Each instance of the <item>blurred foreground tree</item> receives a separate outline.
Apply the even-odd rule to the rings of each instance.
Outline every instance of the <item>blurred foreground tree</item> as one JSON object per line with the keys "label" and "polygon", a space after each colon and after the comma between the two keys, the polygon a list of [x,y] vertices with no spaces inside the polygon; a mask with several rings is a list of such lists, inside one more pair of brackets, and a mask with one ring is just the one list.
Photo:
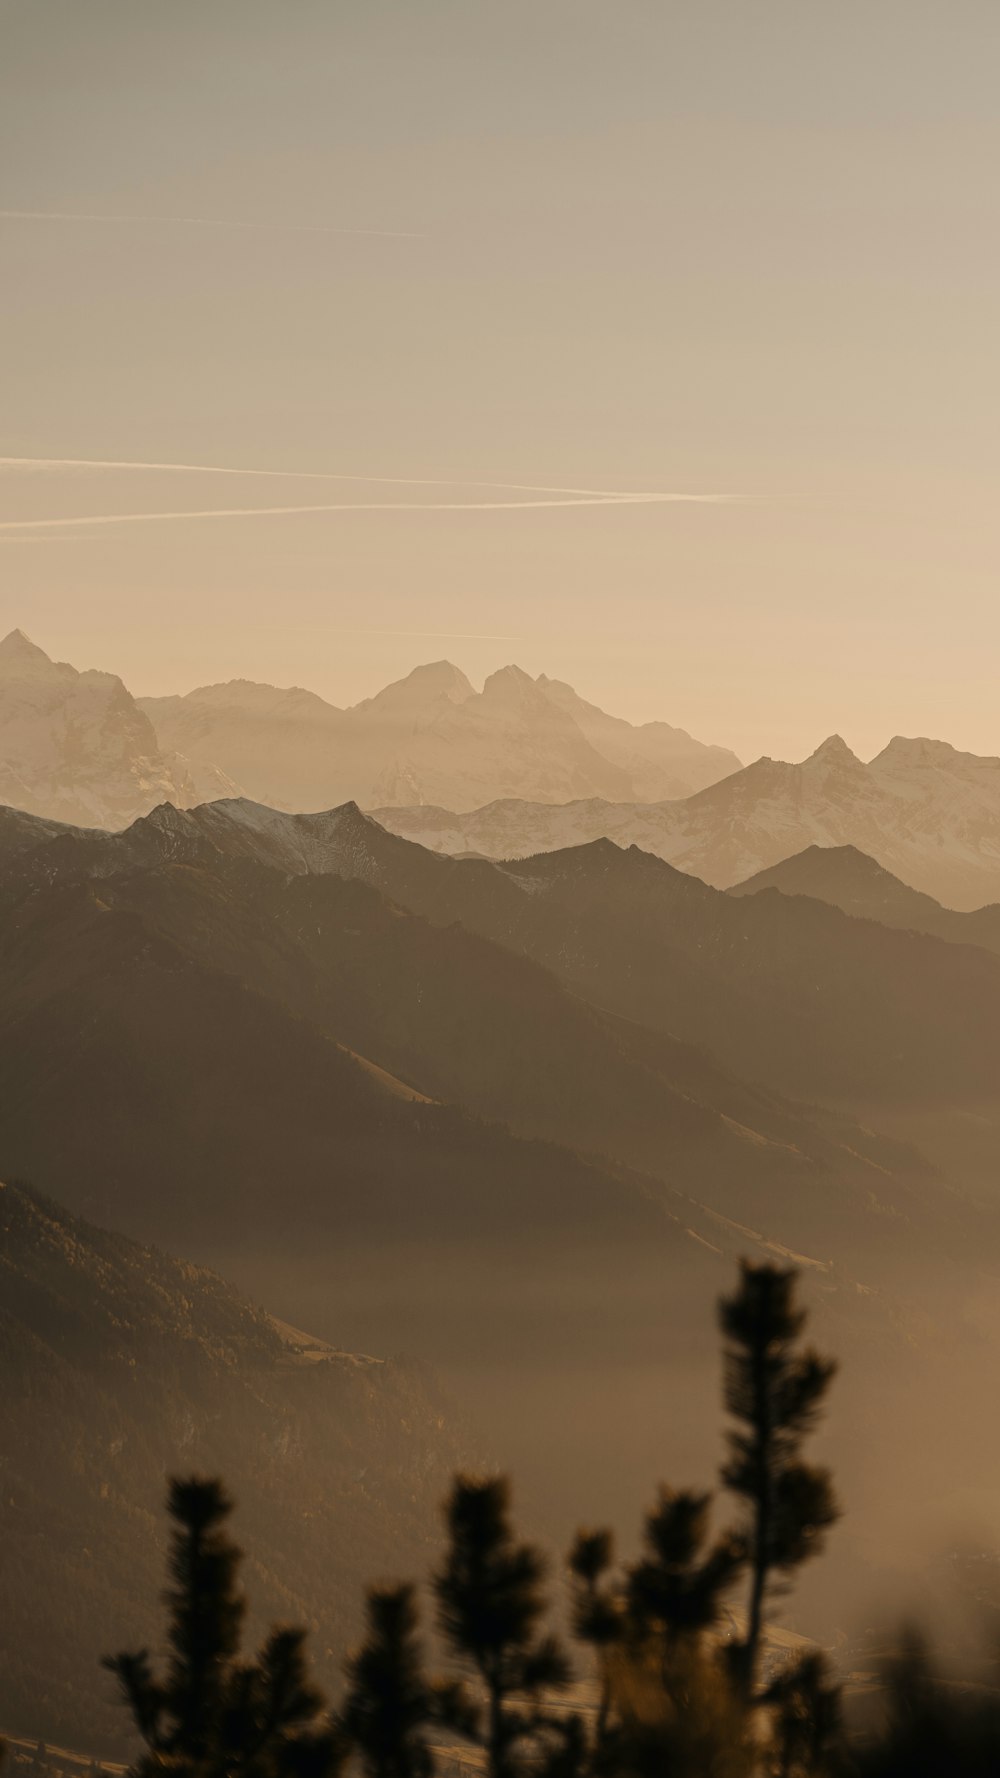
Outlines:
{"label": "blurred foreground tree", "polygon": [[443,1565],[434,1580],[441,1629],[453,1651],[470,1665],[485,1694],[486,1718],[479,1733],[491,1778],[512,1778],[518,1749],[532,1743],[537,1757],[549,1742],[560,1743],[560,1722],[542,1703],[544,1692],[564,1687],[571,1674],[566,1656],[554,1637],[540,1634],[540,1622],[548,1606],[542,1589],[547,1565],[536,1548],[516,1542],[509,1519],[510,1489],[506,1478],[457,1478],[446,1506],[448,1546]]}
{"label": "blurred foreground tree", "polygon": [[[440,1630],[472,1682],[430,1680],[424,1669],[414,1588],[381,1586],[368,1593],[366,1638],[345,1664],[347,1685],[340,1713],[331,1725],[308,1677],[301,1631],[276,1629],[253,1661],[239,1658],[244,1606],[236,1582],[240,1554],[225,1530],[231,1506],[218,1481],[171,1482],[169,1507],[173,1523],[167,1603],[170,1654],[164,1678],[156,1677],[146,1651],[110,1660],[146,1749],[134,1771],[143,1778],[337,1778],[352,1759],[367,1778],[433,1778],[435,1729],[476,1742],[490,1778],[983,1778],[1000,1775],[1000,1690],[949,1686],[940,1678],[920,1638],[910,1636],[884,1676],[884,1724],[848,1759],[839,1691],[819,1650],[809,1652],[761,1684],[758,1675],[768,1592],[818,1549],[837,1512],[828,1473],[803,1461],[802,1444],[820,1414],[835,1366],[800,1346],[805,1317],[795,1298],[795,1274],[770,1265],[744,1265],[737,1290],[719,1306],[726,1346],[725,1403],[734,1421],[723,1480],[744,1507],[742,1528],[712,1534],[710,1495],[662,1488],[647,1518],[637,1560],[616,1568],[610,1532],[580,1531],[569,1556],[573,1634],[595,1657],[597,1710],[562,1709],[553,1697],[571,1678],[566,1655],[544,1628],[546,1564],[536,1548],[518,1541],[511,1526],[508,1481],[457,1477],[446,1506],[447,1548],[434,1582]],[[727,1601],[748,1572],[751,1592],[746,1628],[726,1642]]]}
{"label": "blurred foreground tree", "polygon": [[859,1778],[967,1778],[995,1778],[1000,1771],[1000,1689],[964,1688],[947,1684],[936,1668],[923,1635],[910,1627],[902,1635],[899,1651],[887,1662],[883,1675],[886,1703],[884,1728],[875,1740],[860,1752],[856,1768]]}
{"label": "blurred foreground tree", "polygon": [[342,1749],[336,1735],[321,1723],[322,1696],[309,1682],[302,1630],[273,1629],[255,1660],[240,1660],[240,1641],[245,1605],[235,1583],[241,1552],[225,1531],[232,1504],[218,1481],[189,1478],[170,1481],[168,1507],[173,1524],[167,1594],[169,1659],[165,1678],[155,1677],[148,1651],[118,1654],[103,1663],[116,1676],[145,1750],[134,1769],[139,1778],[166,1772],[187,1778],[329,1778],[341,1764]]}
{"label": "blurred foreground tree", "polygon": [[737,1292],[720,1302],[719,1317],[725,1341],[725,1406],[736,1424],[728,1433],[729,1459],[722,1472],[723,1483],[745,1503],[750,1590],[745,1638],[735,1651],[734,1672],[745,1699],[750,1702],[756,1694],[758,1660],[768,1587],[821,1550],[825,1530],[840,1516],[828,1471],[804,1462],[800,1454],[805,1436],[814,1428],[837,1364],[797,1345],[807,1316],[796,1300],[796,1272],[770,1264],[743,1262]]}
{"label": "blurred foreground tree", "polygon": [[368,1632],[363,1645],[344,1663],[349,1687],[337,1719],[347,1742],[357,1755],[368,1778],[427,1778],[434,1768],[428,1732],[435,1725],[473,1736],[479,1719],[461,1684],[429,1679],[425,1674],[418,1634],[418,1616],[415,1589],[408,1585],[370,1589],[366,1607]]}

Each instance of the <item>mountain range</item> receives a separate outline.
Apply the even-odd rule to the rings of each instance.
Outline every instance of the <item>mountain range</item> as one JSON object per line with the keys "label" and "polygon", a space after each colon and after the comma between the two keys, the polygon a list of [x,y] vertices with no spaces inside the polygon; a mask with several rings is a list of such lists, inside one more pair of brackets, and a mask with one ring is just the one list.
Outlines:
{"label": "mountain range", "polygon": [[1000,964],[982,948],[852,918],[817,898],[761,895],[733,897],[634,847],[624,850],[607,840],[515,861],[449,858],[391,834],[353,804],[317,815],[290,815],[235,798],[181,812],[166,804],[119,835],[41,827],[39,844],[26,848],[23,819],[13,816],[11,837],[0,822],[0,895],[14,897],[34,884],[79,882],[172,864],[218,868],[238,861],[275,868],[283,877],[357,877],[390,901],[439,926],[459,925],[546,968],[574,994],[610,1013],[707,1049],[738,1076],[775,1091],[857,1112],[901,1100],[960,1099],[971,1104],[993,1093],[1000,1027]]}
{"label": "mountain range", "polygon": [[220,767],[253,799],[293,810],[324,808],[351,798],[361,804],[441,802],[466,810],[499,796],[559,803],[578,796],[650,798],[684,796],[738,768],[739,760],[725,749],[707,746],[661,721],[635,727],[582,700],[569,685],[510,666],[489,675],[480,693],[453,664],[440,662],[423,666],[351,709],[339,709],[300,689],[282,691],[244,681],[200,688],[184,697],[140,699],[162,742],[207,768]]}
{"label": "mountain range", "polygon": [[[927,1111],[997,1137],[995,1058],[1000,1046],[1000,958],[980,946],[856,917],[815,898],[769,891],[735,897],[607,840],[515,863],[439,856],[387,832],[355,806],[296,816],[232,798],[184,811],[167,804],[118,833],[70,828],[7,810],[0,825],[0,1176],[27,1178],[79,1214],[213,1266],[280,1316],[340,1350],[410,1351],[433,1365],[456,1398],[476,1401],[496,1451],[566,1536],[560,1511],[623,1522],[657,1477],[709,1478],[716,1462],[716,1378],[710,1312],[740,1252],[794,1257],[806,1272],[818,1337],[853,1369],[836,1464],[864,1501],[865,1538],[891,1523],[897,1485],[931,1494],[946,1484],[937,1457],[966,1440],[973,1478],[1000,1460],[988,1428],[969,1433],[966,1395],[947,1390],[957,1364],[968,1377],[994,1364],[988,1309],[1000,1264],[997,1194],[923,1147]],[[954,1435],[915,1457],[917,1405],[930,1401]],[[900,1463],[882,1453],[876,1479],[865,1456],[891,1425]]]}
{"label": "mountain range", "polygon": [[480,692],[448,661],[425,665],[351,709],[338,709],[313,693],[237,680],[173,697],[133,699],[118,678],[53,662],[18,630],[0,643],[0,800],[47,819],[118,830],[165,801],[182,809],[239,792],[248,800],[285,812],[324,810],[352,801],[373,812],[383,826],[432,850],[497,858],[525,857],[604,839],[635,846],[718,888],[730,888],[810,848],[853,847],[908,886],[963,912],[1000,900],[1000,759],[965,754],[940,741],[896,737],[867,764],[834,735],[799,765],[763,758],[744,768],[726,749],[707,746],[661,721],[634,726],[587,703],[566,683],[509,666],[489,676]]}
{"label": "mountain range", "polygon": [[963,754],[944,742],[896,737],[868,764],[858,759],[838,736],[832,736],[800,765],[763,758],[683,800],[638,804],[589,798],[554,807],[538,802],[503,800],[464,814],[441,808],[379,808],[372,811],[387,828],[436,850],[496,857],[520,857],[608,838],[620,846],[635,845],[716,887],[730,887],[810,847],[853,846],[908,884],[950,907],[967,910],[1000,899],[1000,759]]}
{"label": "mountain range", "polygon": [[181,807],[238,790],[275,806],[295,810],[328,807],[344,801],[409,803],[442,800],[463,809],[506,795],[557,802],[580,796],[655,798],[685,796],[739,768],[736,756],[660,721],[637,726],[607,715],[560,681],[530,676],[514,665],[492,674],[479,693],[460,670],[446,662],[425,665],[351,709],[338,709],[313,693],[238,680],[197,689],[185,696],[133,699],[118,677],[56,663],[17,629],[0,643],[0,801],[55,819],[118,829],[165,799]]}

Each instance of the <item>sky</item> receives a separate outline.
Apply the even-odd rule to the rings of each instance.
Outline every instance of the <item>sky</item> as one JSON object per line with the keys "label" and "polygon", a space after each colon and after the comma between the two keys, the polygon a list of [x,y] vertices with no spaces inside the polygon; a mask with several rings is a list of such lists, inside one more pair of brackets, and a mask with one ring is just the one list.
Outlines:
{"label": "sky", "polygon": [[1000,185],[1000,9],[993,0],[760,0],[171,0],[0,0],[0,633],[20,625],[55,657],[119,672],[135,693],[163,693],[236,676],[306,686],[348,705],[425,660],[451,658],[476,681],[508,661],[570,681],[586,696],[633,721],[661,717],[741,755],[800,758],[835,730],[866,758],[895,733],[931,735],[999,755]]}

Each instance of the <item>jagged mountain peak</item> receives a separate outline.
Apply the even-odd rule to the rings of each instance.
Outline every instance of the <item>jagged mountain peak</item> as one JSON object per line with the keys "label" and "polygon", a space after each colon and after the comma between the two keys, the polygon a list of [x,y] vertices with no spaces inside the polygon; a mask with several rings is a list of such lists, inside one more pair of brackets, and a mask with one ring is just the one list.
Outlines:
{"label": "jagged mountain peak", "polygon": [[22,629],[16,627],[0,641],[0,658],[15,658],[24,654],[33,655],[40,654],[44,652],[30,639]]}
{"label": "jagged mountain peak", "polygon": [[15,628],[0,641],[0,672],[20,676],[64,676],[67,671],[66,667],[58,665],[20,628]]}
{"label": "jagged mountain peak", "polygon": [[513,662],[491,673],[485,681],[482,694],[484,698],[500,696],[506,697],[531,695],[539,690],[538,684],[526,671]]}
{"label": "jagged mountain peak", "polygon": [[862,763],[839,734],[835,733],[827,737],[815,750],[803,764],[810,765],[817,764],[824,765],[834,765],[841,764],[858,766]]}
{"label": "jagged mountain peak", "polygon": [[409,716],[444,700],[458,704],[476,696],[475,689],[464,673],[447,659],[418,665],[402,678],[389,684],[373,696],[352,707],[348,714],[370,718],[400,715]]}

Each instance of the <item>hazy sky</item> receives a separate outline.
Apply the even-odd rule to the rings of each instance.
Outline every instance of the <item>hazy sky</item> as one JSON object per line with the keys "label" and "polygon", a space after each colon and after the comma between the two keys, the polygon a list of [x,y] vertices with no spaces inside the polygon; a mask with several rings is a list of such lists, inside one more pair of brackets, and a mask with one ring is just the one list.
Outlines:
{"label": "hazy sky", "polygon": [[[0,210],[29,213],[0,219],[4,457],[227,466],[374,478],[347,482],[64,467],[0,468],[0,633],[18,623],[57,656],[119,671],[135,692],[160,692],[236,675],[307,685],[344,704],[424,660],[449,656],[477,679],[508,660],[572,680],[583,693],[632,718],[662,716],[741,753],[799,757],[835,729],[867,756],[895,732],[927,733],[1000,754],[1000,350],[1000,4],[989,0],[244,0],[0,0]],[[12,530],[27,519],[347,504],[366,509]],[[720,503],[520,505],[582,496],[506,491],[477,483],[624,492],[733,494]]]}

